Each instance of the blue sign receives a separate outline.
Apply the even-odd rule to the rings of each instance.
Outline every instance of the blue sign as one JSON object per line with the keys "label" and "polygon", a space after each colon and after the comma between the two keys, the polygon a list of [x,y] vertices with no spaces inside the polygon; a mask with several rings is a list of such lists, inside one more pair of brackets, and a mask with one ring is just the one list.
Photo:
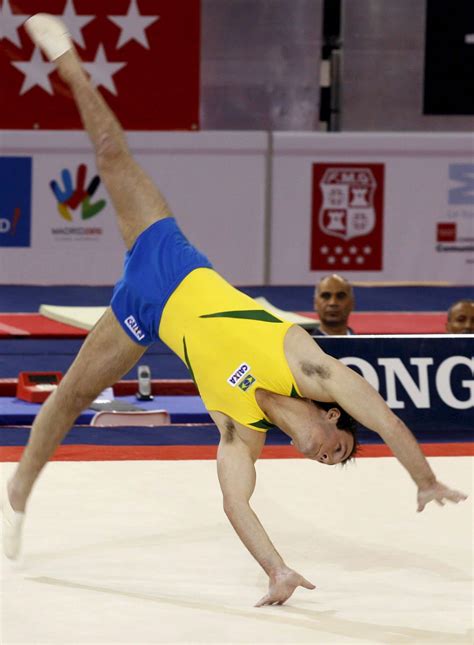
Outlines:
{"label": "blue sign", "polygon": [[472,441],[474,434],[474,335],[454,336],[376,336],[318,337],[316,341],[324,351],[340,360],[363,376],[381,395],[390,407],[420,439],[436,441],[463,440]]}
{"label": "blue sign", "polygon": [[448,203],[451,205],[474,205],[474,164],[449,164],[449,178],[452,182],[456,182],[455,187],[450,188],[448,192]]}
{"label": "blue sign", "polygon": [[32,157],[0,157],[0,247],[29,247],[31,236],[31,201],[32,179]]}

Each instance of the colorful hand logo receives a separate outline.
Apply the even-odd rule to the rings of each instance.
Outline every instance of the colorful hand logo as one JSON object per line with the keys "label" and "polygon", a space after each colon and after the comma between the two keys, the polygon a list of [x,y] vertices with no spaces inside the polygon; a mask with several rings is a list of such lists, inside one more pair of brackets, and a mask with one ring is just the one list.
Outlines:
{"label": "colorful hand logo", "polygon": [[77,170],[76,179],[76,188],[74,189],[70,170],[64,169],[61,174],[64,189],[63,190],[55,180],[51,181],[50,186],[58,202],[58,210],[61,216],[68,221],[74,220],[69,209],[75,210],[81,203],[81,219],[87,219],[91,218],[100,212],[106,205],[106,200],[100,200],[94,203],[90,203],[90,198],[93,196],[100,184],[100,177],[96,175],[90,182],[86,189],[84,188],[86,179],[87,168],[85,164],[80,164]]}

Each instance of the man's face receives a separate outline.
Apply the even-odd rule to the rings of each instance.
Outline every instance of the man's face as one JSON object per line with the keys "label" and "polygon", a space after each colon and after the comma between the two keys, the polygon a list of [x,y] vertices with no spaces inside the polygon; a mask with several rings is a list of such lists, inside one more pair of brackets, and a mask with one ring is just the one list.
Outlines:
{"label": "man's face", "polygon": [[[308,458],[327,465],[334,465],[345,461],[352,453],[354,446],[354,438],[348,431],[338,429],[334,424],[331,428],[326,429],[321,426],[314,428],[314,447],[311,449],[304,449],[300,451]],[[298,449],[298,444],[294,444]]]}
{"label": "man's face", "polygon": [[448,333],[459,334],[474,334],[474,303],[459,303],[452,308],[451,313],[446,325],[446,330]]}
{"label": "man's face", "polygon": [[328,326],[346,324],[353,307],[354,303],[350,285],[336,277],[330,277],[321,281],[317,288],[314,303],[315,308],[322,322]]}
{"label": "man's face", "polygon": [[316,407],[311,401],[303,399],[290,399],[291,416],[284,415],[288,424],[279,425],[284,432],[291,428],[289,433],[292,438],[293,445],[308,458],[327,465],[333,465],[346,460],[352,452],[354,447],[354,438],[352,434],[336,427],[340,414],[338,409],[334,408],[327,411]]}

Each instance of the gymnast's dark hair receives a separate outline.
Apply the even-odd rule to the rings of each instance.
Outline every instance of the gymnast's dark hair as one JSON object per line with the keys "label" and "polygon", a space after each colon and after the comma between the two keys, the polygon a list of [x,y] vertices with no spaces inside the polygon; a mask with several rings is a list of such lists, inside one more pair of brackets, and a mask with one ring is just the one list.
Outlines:
{"label": "gymnast's dark hair", "polygon": [[344,410],[341,406],[334,402],[326,402],[312,401],[317,407],[328,411],[333,408],[337,408],[340,412],[339,420],[337,420],[336,427],[347,432],[352,435],[354,442],[353,449],[347,458],[340,463],[343,465],[353,458],[356,454],[360,445],[357,438],[358,422]]}

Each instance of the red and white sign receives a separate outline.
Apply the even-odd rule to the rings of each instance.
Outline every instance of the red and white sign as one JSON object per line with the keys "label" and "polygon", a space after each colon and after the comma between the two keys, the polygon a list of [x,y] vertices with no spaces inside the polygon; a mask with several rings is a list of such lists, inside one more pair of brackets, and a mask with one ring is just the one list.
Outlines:
{"label": "red and white sign", "polygon": [[313,165],[313,192],[312,205],[311,270],[320,270],[324,271],[343,270],[373,271],[382,269],[384,164],[360,164],[348,163],[332,164],[318,163]]}
{"label": "red and white sign", "polygon": [[437,225],[437,242],[455,242],[457,238],[457,230],[456,222],[438,222]]}
{"label": "red and white sign", "polygon": [[52,130],[83,129],[69,89],[60,79],[54,67],[34,45],[22,26],[27,18],[39,10],[57,15],[64,20],[93,83],[102,93],[124,127],[129,130],[189,130],[198,128],[199,102],[200,28],[200,0],[173,2],[165,0],[43,0],[0,0],[0,82],[2,101],[0,112],[0,129],[43,129]]}

